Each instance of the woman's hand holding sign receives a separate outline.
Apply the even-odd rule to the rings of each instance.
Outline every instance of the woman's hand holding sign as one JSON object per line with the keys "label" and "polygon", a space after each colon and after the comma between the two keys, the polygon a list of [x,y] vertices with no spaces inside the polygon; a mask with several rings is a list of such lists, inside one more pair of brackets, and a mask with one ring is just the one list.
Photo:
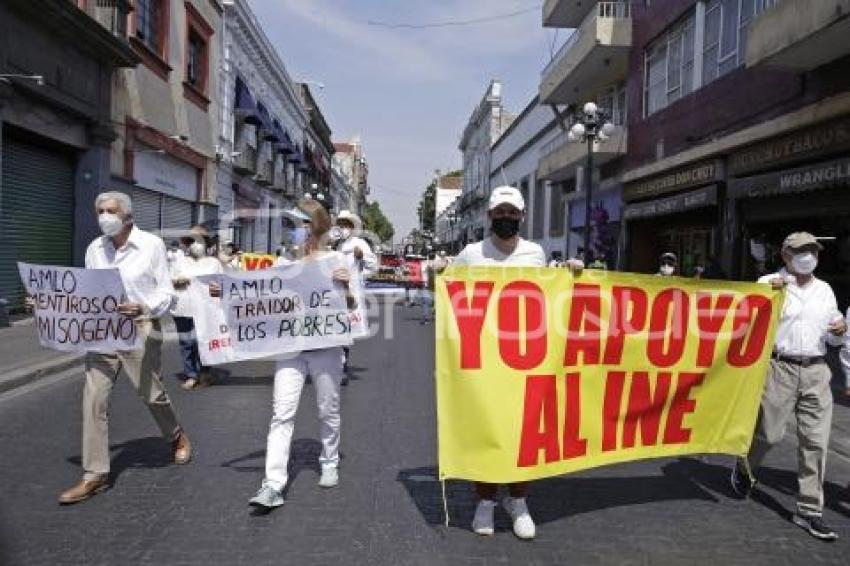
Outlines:
{"label": "woman's hand holding sign", "polygon": [[350,280],[350,274],[348,270],[344,268],[336,268],[332,273],[332,279],[347,288],[349,284]]}
{"label": "woman's hand holding sign", "polygon": [[221,297],[221,287],[220,283],[216,282],[211,282],[209,285],[209,293],[211,297],[217,298]]}

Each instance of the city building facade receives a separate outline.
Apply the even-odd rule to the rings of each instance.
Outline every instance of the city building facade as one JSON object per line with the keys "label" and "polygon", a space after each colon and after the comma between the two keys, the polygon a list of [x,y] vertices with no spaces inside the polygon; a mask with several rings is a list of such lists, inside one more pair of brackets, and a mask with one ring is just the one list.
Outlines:
{"label": "city building facade", "polygon": [[225,7],[225,33],[220,104],[222,118],[218,134],[218,176],[219,232],[223,240],[231,240],[244,250],[271,252],[279,247],[291,222],[285,213],[310,187],[310,165],[307,157],[310,145],[308,132],[310,116],[303,98],[302,85],[291,78],[284,63],[268,39],[246,0],[236,0]]}
{"label": "city building facade", "polygon": [[370,192],[368,177],[369,168],[361,140],[359,136],[354,136],[351,140],[343,142],[334,142],[334,152],[332,159],[334,165],[344,179],[348,189],[348,201],[346,206],[339,204],[339,209],[347,209],[361,216]]}
{"label": "city building facade", "polygon": [[195,222],[213,222],[217,219],[215,145],[219,117],[217,103],[222,14],[224,9],[220,3],[203,0],[180,2],[150,0],[135,3],[128,20],[129,45],[141,62],[137,67],[118,71],[113,85],[112,120],[120,133],[111,146],[112,188],[126,192],[133,198],[135,223],[141,228],[159,233],[167,240],[175,239]]}
{"label": "city building facade", "polygon": [[659,253],[670,250],[679,254],[683,274],[689,275],[695,265],[706,262],[717,275],[748,280],[781,265],[780,245],[787,232],[803,229],[828,238],[818,272],[834,285],[842,307],[850,300],[850,283],[845,276],[850,265],[850,217],[848,154],[850,147],[850,45],[846,40],[850,1],[826,0],[814,3],[803,0],[668,0],[632,6],[635,46],[630,58],[629,99],[632,111],[629,122],[628,170],[624,177],[624,268],[641,271],[653,269]]}
{"label": "city building facade", "polygon": [[472,113],[462,133],[459,145],[463,160],[463,191],[457,206],[459,217],[459,246],[484,239],[486,226],[486,203],[490,195],[491,146],[510,125],[515,117],[503,107],[501,81],[491,80],[486,89],[484,95]]}
{"label": "city building facade", "polygon": [[539,92],[540,104],[549,106],[559,120],[560,132],[541,149],[537,179],[561,186],[561,192],[568,202],[567,255],[575,256],[583,245],[583,235],[585,231],[588,145],[571,141],[568,136],[577,112],[581,111],[587,102],[594,102],[616,128],[608,140],[592,142],[593,168],[591,176],[591,249],[584,256],[589,260],[601,259],[610,267],[618,264],[620,223],[622,203],[622,183],[628,139],[628,100],[626,84],[629,71],[629,55],[633,44],[632,15],[633,3],[626,1],[577,2],[573,0],[548,0],[543,7],[543,26],[555,28],[571,28],[575,29],[542,72]]}
{"label": "city building facade", "polygon": [[9,0],[0,4],[0,240],[0,300],[14,310],[22,309],[24,296],[16,261],[83,266],[86,247],[99,232],[93,199],[100,192],[113,186],[110,176],[110,146],[123,132],[111,119],[113,77],[119,69],[134,67],[140,61],[127,39],[128,5],[125,1],[103,6],[84,1]]}
{"label": "city building facade", "polygon": [[463,188],[463,177],[458,175],[444,176],[438,175],[436,179],[434,218],[434,242],[441,247],[453,251],[457,248],[455,228],[457,221],[457,211],[455,203],[460,198]]}

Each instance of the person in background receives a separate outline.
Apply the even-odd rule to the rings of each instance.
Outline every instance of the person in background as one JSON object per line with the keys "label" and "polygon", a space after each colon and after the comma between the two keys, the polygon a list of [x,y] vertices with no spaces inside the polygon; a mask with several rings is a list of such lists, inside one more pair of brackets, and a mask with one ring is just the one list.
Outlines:
{"label": "person in background", "polygon": [[230,270],[241,270],[241,251],[238,246],[231,241],[227,241],[224,246],[218,257],[224,268]]}
{"label": "person in background", "polygon": [[[538,244],[519,237],[520,225],[525,215],[525,202],[521,192],[512,186],[501,186],[492,190],[488,206],[488,217],[490,221],[490,236],[482,241],[467,245],[455,258],[454,265],[500,265],[546,267],[546,255]],[[522,539],[531,539],[535,537],[536,527],[527,507],[526,498],[529,482],[517,482],[508,485],[509,496],[503,500],[503,505],[512,519],[514,535]],[[475,486],[479,500],[471,526],[475,533],[486,536],[494,534],[494,511],[499,488],[498,484],[476,482]],[[577,275],[585,268],[582,262],[570,259],[565,265]]]}
{"label": "person in background", "polygon": [[563,264],[563,256],[561,251],[557,250],[551,252],[550,259],[548,263],[548,267],[561,267]]}
{"label": "person in background", "polygon": [[600,256],[597,256],[591,264],[587,266],[589,270],[590,269],[603,270],[607,270],[607,263],[604,257]]}
{"label": "person in background", "polygon": [[672,276],[676,274],[678,261],[676,255],[671,252],[665,252],[660,257],[658,273],[655,275],[662,276]]}
{"label": "person in background", "polygon": [[183,363],[183,371],[177,375],[183,389],[190,390],[196,387],[209,385],[212,381],[210,369],[201,365],[194,322],[195,311],[204,305],[193,305],[188,289],[194,277],[205,275],[220,274],[225,270],[218,259],[207,255],[211,238],[205,227],[195,225],[181,241],[188,253],[172,267],[171,274],[177,298],[172,310],[172,314],[178,334]]}
{"label": "person in background", "polygon": [[120,313],[135,320],[142,345],[141,349],[106,353],[90,352],[85,355],[85,381],[82,404],[83,421],[82,432],[82,479],[59,496],[59,504],[72,504],[84,501],[109,488],[110,457],[108,428],[110,396],[115,382],[123,370],[158,426],[163,437],[171,442],[171,454],[175,464],[186,464],[191,460],[192,450],[188,437],[179,423],[161,379],[162,334],[159,319],[168,313],[174,299],[174,292],[169,273],[164,242],[158,237],[134,226],[131,199],[124,193],[113,191],[98,194],[95,205],[99,226],[103,234],[92,241],[85,254],[85,269],[118,269],[128,298],[117,307]]}
{"label": "person in background", "polygon": [[170,244],[166,254],[169,269],[171,269],[176,262],[181,258],[185,256],[184,250],[180,246],[179,242],[177,240],[173,240]]}
{"label": "person in background", "polygon": [[836,298],[830,285],[814,276],[822,246],[814,236],[806,232],[794,232],[784,240],[781,251],[785,267],[778,272],[761,277],[758,282],[770,284],[774,289],[785,289],[785,299],[776,332],[776,338],[752,443],[747,456],[737,460],[730,477],[733,492],[742,499],[748,497],[757,482],[753,473],[760,465],[768,451],[783,439],[788,419],[793,415],[796,423],[797,435],[798,488],[797,509],[791,521],[816,538],[829,541],[837,539],[837,534],[822,518],[824,499],[823,487],[833,404],[830,385],[831,371],[825,360],[827,344],[838,346],[843,343],[848,326],[837,307]]}
{"label": "person in background", "polygon": [[[343,254],[349,263],[349,268],[352,274],[352,286],[357,286],[360,295],[362,295],[366,280],[370,276],[377,272],[378,266],[378,260],[367,241],[360,237],[362,230],[362,221],[357,215],[347,210],[341,210],[337,216],[336,223],[339,239],[335,242],[334,249]],[[349,381],[348,376],[350,353],[350,347],[344,347],[344,371],[342,385],[347,385]]]}
{"label": "person in background", "polygon": [[423,286],[420,292],[420,303],[421,313],[420,324],[424,325],[432,318],[434,305],[434,300],[433,298],[435,279],[438,267],[435,252],[430,252],[428,259],[422,261],[422,276]]}
{"label": "person in background", "polygon": [[[283,490],[288,482],[288,465],[296,415],[307,373],[312,375],[316,390],[316,398],[321,426],[320,432],[322,448],[319,458],[321,473],[318,485],[323,488],[334,488],[339,482],[340,406],[340,384],[342,377],[342,352],[339,346],[305,351],[279,358],[276,362],[273,391],[273,413],[267,438],[265,476],[259,490],[249,501],[249,505],[269,511],[284,504]],[[327,233],[331,225],[330,217],[324,207],[314,200],[302,199],[299,205],[312,219],[311,232],[304,246],[304,256],[298,262],[311,262],[324,258],[334,264],[332,278],[340,293],[346,294],[347,302],[350,297],[351,276],[346,259],[340,252],[326,252]],[[210,291],[211,296],[221,296],[221,285],[211,284]]]}

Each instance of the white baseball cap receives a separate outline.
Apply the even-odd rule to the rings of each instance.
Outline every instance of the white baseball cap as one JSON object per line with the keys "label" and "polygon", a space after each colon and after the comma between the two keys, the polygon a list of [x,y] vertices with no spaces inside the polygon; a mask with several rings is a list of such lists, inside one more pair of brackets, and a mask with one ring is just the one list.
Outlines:
{"label": "white baseball cap", "polygon": [[508,186],[501,186],[492,190],[489,201],[488,210],[492,210],[502,204],[509,204],[521,211],[525,211],[525,203],[522,193],[514,187]]}

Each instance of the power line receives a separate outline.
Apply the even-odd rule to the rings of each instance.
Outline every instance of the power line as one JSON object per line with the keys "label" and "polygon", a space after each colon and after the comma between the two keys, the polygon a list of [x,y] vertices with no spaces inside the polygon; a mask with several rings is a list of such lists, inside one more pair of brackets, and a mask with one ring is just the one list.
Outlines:
{"label": "power line", "polygon": [[405,28],[408,29],[421,29],[447,27],[456,27],[483,24],[512,18],[534,11],[540,10],[543,5],[537,5],[528,8],[508,13],[485,17],[465,20],[451,20],[440,22],[422,24],[402,23],[393,23],[368,20],[367,25],[395,29]]}

